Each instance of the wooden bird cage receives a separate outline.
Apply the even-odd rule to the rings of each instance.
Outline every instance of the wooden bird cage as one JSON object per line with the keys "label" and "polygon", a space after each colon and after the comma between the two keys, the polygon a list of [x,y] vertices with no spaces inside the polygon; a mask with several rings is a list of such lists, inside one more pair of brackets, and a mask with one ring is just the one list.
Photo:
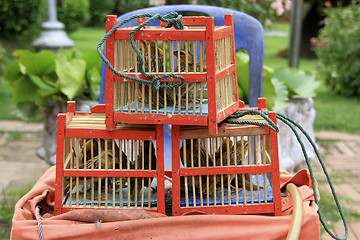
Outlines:
{"label": "wooden bird cage", "polygon": [[[217,124],[239,109],[234,34],[234,27],[232,15],[225,15],[225,26],[214,26],[214,17],[183,17],[184,29],[180,30],[173,28],[165,28],[165,23],[161,22],[161,26],[157,27],[151,26],[146,26],[134,34],[134,41],[144,60],[143,68],[145,72],[158,76],[170,73],[183,76],[185,80],[185,84],[179,87],[169,88],[160,88],[159,91],[154,90],[150,84],[142,83],[117,76],[107,67],[106,72],[106,125],[108,130],[112,130],[117,122],[123,122],[139,124],[173,124],[207,126],[210,133],[217,133]],[[118,28],[106,41],[106,56],[110,63],[119,73],[151,81],[140,73],[139,60],[135,51],[130,44],[129,36],[134,27]],[[107,16],[107,32],[117,24],[115,16]],[[161,84],[170,85],[181,80],[174,78],[160,80]],[[144,18],[138,20],[138,24],[145,22]]]}
{"label": "wooden bird cage", "polygon": [[92,112],[75,112],[75,102],[68,102],[67,114],[58,114],[57,141],[55,215],[74,209],[95,208],[122,209],[138,208],[165,213],[164,190],[163,125],[139,125],[117,124],[114,131],[107,131],[105,124],[105,105],[98,105],[92,108]]}
{"label": "wooden bird cage", "polygon": [[[173,215],[181,215],[190,211],[199,211],[218,214],[268,214],[281,215],[281,204],[277,137],[277,133],[268,128],[255,125],[238,125],[222,123],[219,127],[219,134],[209,134],[205,127],[172,126],[172,195],[172,201]],[[242,121],[266,122],[260,115],[241,117]],[[276,123],[276,113],[269,113],[270,119]],[[240,110],[248,110],[244,108]]]}

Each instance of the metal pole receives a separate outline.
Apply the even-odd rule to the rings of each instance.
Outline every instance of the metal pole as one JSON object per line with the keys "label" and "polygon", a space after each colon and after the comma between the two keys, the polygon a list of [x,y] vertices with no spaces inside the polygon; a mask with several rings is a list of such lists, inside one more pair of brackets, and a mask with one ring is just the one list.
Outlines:
{"label": "metal pole", "polygon": [[289,56],[289,66],[292,67],[298,68],[300,55],[301,36],[302,18],[303,0],[294,0],[293,2],[292,0],[291,17],[290,37]]}

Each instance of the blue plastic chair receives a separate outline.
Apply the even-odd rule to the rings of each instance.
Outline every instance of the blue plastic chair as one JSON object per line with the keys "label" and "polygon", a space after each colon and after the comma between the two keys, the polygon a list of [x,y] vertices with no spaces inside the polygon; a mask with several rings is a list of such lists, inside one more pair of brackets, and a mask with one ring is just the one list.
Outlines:
{"label": "blue plastic chair", "polygon": [[[265,35],[263,27],[260,22],[253,17],[242,12],[220,7],[199,5],[170,5],[168,6],[153,7],[141,9],[129,12],[118,17],[116,22],[120,22],[136,14],[140,14],[145,13],[154,14],[158,13],[162,15],[173,11],[180,12],[187,12],[187,11],[203,13],[208,15],[214,17],[214,22],[216,26],[224,25],[224,14],[233,14],[235,38],[235,49],[246,49],[250,57],[249,68],[249,103],[250,107],[257,106],[257,99],[262,96],[262,73],[263,67],[264,47]],[[165,153],[164,151],[165,167],[166,169],[171,168],[171,130],[169,125],[165,125],[164,128],[164,145]],[[99,103],[105,103],[105,65],[103,62],[102,69],[100,96]],[[133,20],[121,26],[122,27],[129,27],[137,25],[137,20],[133,18]],[[150,26],[158,26],[160,25],[159,21],[154,21],[147,25]]]}
{"label": "blue plastic chair", "polygon": [[[249,103],[250,107],[257,106],[257,99],[262,96],[262,73],[263,67],[264,47],[265,35],[263,27],[260,22],[253,17],[245,13],[226,8],[213,6],[195,5],[171,5],[167,6],[151,7],[129,12],[118,17],[117,20],[119,22],[136,14],[140,14],[145,13],[154,14],[158,13],[162,15],[173,11],[180,12],[187,12],[187,11],[203,13],[208,15],[214,17],[214,22],[216,26],[224,25],[224,14],[233,14],[235,38],[235,49],[246,49],[250,57],[249,68]],[[103,62],[99,103],[105,103],[105,65]],[[120,27],[129,27],[138,25],[136,19],[131,20]],[[159,26],[159,21],[154,21],[149,24],[149,26]]]}

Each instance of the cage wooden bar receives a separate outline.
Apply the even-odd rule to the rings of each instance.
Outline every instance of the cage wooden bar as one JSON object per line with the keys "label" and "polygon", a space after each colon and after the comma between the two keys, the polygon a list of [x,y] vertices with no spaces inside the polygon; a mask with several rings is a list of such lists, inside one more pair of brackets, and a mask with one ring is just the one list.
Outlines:
{"label": "cage wooden bar", "polygon": [[[210,17],[183,17],[185,29],[179,30],[172,28],[164,28],[164,22],[158,27],[150,26],[143,28],[134,34],[134,40],[137,47],[140,51],[144,61],[143,70],[156,76],[171,73],[183,76],[185,80],[185,84],[179,87],[169,88],[162,88],[158,91],[154,90],[150,84],[142,83],[117,76],[110,70],[106,68],[106,125],[108,130],[113,130],[116,123],[121,122],[140,124],[169,124],[207,126],[210,133],[217,133],[217,124],[230,115],[239,108],[234,41],[234,28],[232,15],[225,15],[225,26],[214,26],[214,19]],[[106,56],[114,68],[120,73],[147,80],[140,72],[139,60],[135,51],[130,44],[129,36],[134,27],[118,28],[106,41]],[[107,16],[107,32],[116,25],[116,16]],[[160,81],[164,85],[171,85],[181,80],[174,78],[168,78]],[[138,24],[146,20],[139,19]]]}
{"label": "cage wooden bar", "polygon": [[94,208],[121,209],[138,208],[165,213],[164,187],[163,130],[163,125],[144,125],[116,124],[114,131],[107,131],[105,124],[105,105],[98,105],[92,108],[92,112],[75,112],[75,102],[68,102],[68,113],[58,115],[56,176],[55,215],[74,209]]}
{"label": "cage wooden bar", "polygon": [[[209,134],[205,127],[172,126],[172,168],[173,194],[172,199],[173,215],[181,215],[190,211],[199,211],[218,214],[266,214],[281,215],[281,202],[279,176],[279,168],[277,138],[277,133],[268,128],[255,125],[238,125],[222,123],[219,127],[219,134]],[[244,116],[240,120],[259,122],[267,122],[260,116]],[[276,123],[276,113],[269,113],[270,119]],[[247,110],[245,107],[240,110]]]}

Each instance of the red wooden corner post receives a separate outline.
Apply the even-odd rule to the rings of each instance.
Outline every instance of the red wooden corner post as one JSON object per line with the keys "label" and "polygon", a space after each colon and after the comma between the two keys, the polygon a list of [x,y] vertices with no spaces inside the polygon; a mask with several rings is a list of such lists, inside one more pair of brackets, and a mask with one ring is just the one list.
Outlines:
{"label": "red wooden corner post", "polygon": [[233,56],[232,61],[231,63],[235,65],[235,73],[234,71],[235,77],[234,75],[236,90],[236,102],[238,102],[239,98],[238,87],[237,73],[236,62],[236,58],[235,43],[234,32],[234,28],[233,15],[231,14],[226,14],[224,17],[225,25],[227,26],[231,26],[232,35],[232,46]]}
{"label": "red wooden corner post", "polygon": [[[273,191],[274,206],[275,206],[274,212],[275,216],[280,216],[282,211],[281,206],[281,199],[280,186],[279,167],[278,148],[278,144],[277,133],[272,130],[270,130],[270,138],[271,160],[272,163]],[[269,117],[276,125],[277,123],[276,112],[269,112]]]}
{"label": "red wooden corner post", "polygon": [[165,214],[165,189],[164,191],[165,186],[164,181],[165,181],[164,176],[164,126],[159,124],[160,125],[156,125],[156,141],[157,161],[157,192],[158,208],[158,212],[161,213]]}
{"label": "red wooden corner post", "polygon": [[75,109],[76,104],[75,101],[68,101],[67,104],[67,112],[70,113],[75,113],[76,110]]}
{"label": "red wooden corner post", "polygon": [[180,190],[180,177],[179,173],[180,167],[180,127],[179,125],[173,125],[172,128],[172,216],[176,216],[180,214],[180,195],[181,197]]}
{"label": "red wooden corner post", "polygon": [[[114,119],[114,73],[107,67],[105,72],[106,76],[106,91],[105,89],[106,97],[106,129],[109,130],[114,130],[115,126]],[[114,54],[115,32],[109,36],[106,41],[106,58],[108,59],[110,63],[114,63]],[[117,23],[116,18],[118,17],[115,15],[108,15],[106,21],[106,32],[109,32]]]}
{"label": "red wooden corner post", "polygon": [[62,213],[62,204],[63,184],[64,162],[64,146],[66,119],[66,114],[59,114],[58,116],[57,127],[57,136],[56,169],[55,191],[55,198],[54,215],[58,215]]}
{"label": "red wooden corner post", "polygon": [[218,131],[217,126],[217,116],[216,95],[216,83],[215,79],[216,67],[215,63],[216,61],[215,52],[214,29],[214,17],[208,17],[206,24],[206,57],[207,71],[208,93],[208,126],[210,134],[217,134]]}
{"label": "red wooden corner post", "polygon": [[258,109],[261,111],[267,111],[266,100],[266,98],[258,98]]}

